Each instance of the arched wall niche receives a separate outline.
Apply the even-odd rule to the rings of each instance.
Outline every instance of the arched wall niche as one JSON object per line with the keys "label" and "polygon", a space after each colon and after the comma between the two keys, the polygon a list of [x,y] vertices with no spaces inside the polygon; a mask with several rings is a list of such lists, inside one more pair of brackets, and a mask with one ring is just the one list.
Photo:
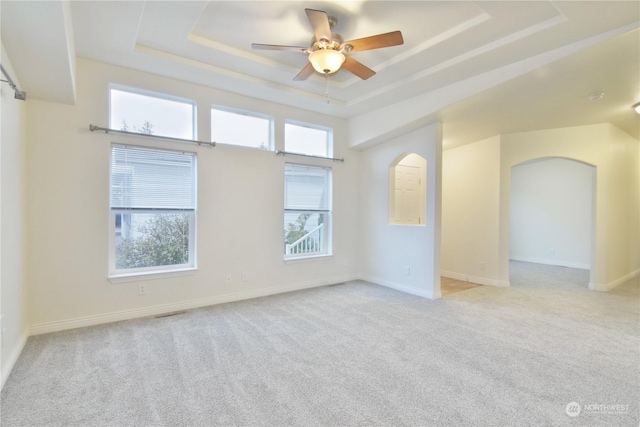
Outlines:
{"label": "arched wall niche", "polygon": [[426,223],[426,193],[427,161],[421,156],[415,153],[408,152],[400,155],[392,162],[389,168],[389,224],[396,225],[407,225],[424,226]]}

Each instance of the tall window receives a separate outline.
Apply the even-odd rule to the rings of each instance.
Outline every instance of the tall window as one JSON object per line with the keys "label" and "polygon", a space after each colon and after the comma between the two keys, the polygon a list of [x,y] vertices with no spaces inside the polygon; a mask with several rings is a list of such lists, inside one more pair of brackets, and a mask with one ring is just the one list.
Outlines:
{"label": "tall window", "polygon": [[189,153],[113,144],[111,150],[110,187],[111,242],[110,275],[178,270],[195,268],[196,186],[196,153]]}
{"label": "tall window", "polygon": [[145,91],[138,89],[126,88],[114,85],[110,90],[110,128],[119,130],[185,139],[195,139],[195,102],[191,100]]}
{"label": "tall window", "polygon": [[285,164],[284,249],[285,258],[297,258],[331,254],[331,169],[327,168],[290,164]]}
{"label": "tall window", "polygon": [[331,129],[318,126],[286,121],[285,126],[285,151],[313,156],[328,157],[333,156],[333,148],[332,133]]}
{"label": "tall window", "polygon": [[217,143],[221,143],[256,148],[266,150],[272,150],[273,119],[267,116],[239,110],[234,110],[222,107],[216,106],[211,108],[211,139]]}

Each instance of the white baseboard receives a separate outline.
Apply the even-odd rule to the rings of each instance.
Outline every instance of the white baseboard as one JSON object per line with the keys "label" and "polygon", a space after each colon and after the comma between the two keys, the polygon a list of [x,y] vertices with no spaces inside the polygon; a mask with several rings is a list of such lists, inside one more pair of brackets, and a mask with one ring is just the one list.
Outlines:
{"label": "white baseboard", "polygon": [[608,291],[634,278],[640,274],[640,269],[619,278],[611,282],[603,284],[599,284],[591,282],[589,284],[589,289],[597,291]]}
{"label": "white baseboard", "polygon": [[589,270],[591,268],[590,264],[586,263],[582,263],[552,259],[537,258],[529,257],[514,256],[510,256],[510,260],[549,265]]}
{"label": "white baseboard", "polygon": [[465,281],[478,284],[499,287],[510,287],[510,281],[508,280],[504,281],[486,278],[485,277],[473,276],[465,274],[446,271],[441,271],[441,276],[458,280]]}
{"label": "white baseboard", "polygon": [[440,291],[435,292],[423,289],[420,289],[409,286],[395,282],[369,276],[360,276],[360,280],[366,281],[375,284],[383,286],[404,292],[410,294],[430,299],[438,299],[442,297]]}
{"label": "white baseboard", "polygon": [[35,335],[84,327],[137,318],[153,316],[202,307],[272,295],[316,287],[341,283],[357,279],[351,275],[341,276],[279,286],[239,292],[212,297],[136,309],[109,313],[42,324],[30,325],[30,335]]}
{"label": "white baseboard", "polygon": [[16,347],[13,348],[10,354],[9,358],[6,363],[2,364],[1,382],[0,391],[4,386],[6,381],[9,377],[14,367],[26,344],[28,336],[25,332],[20,339]]}

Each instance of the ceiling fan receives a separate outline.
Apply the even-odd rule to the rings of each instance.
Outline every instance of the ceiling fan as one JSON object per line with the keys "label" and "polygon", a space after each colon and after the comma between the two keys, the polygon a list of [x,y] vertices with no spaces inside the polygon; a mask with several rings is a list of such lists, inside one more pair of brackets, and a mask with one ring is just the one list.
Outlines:
{"label": "ceiling fan", "polygon": [[327,76],[338,71],[341,67],[364,80],[376,74],[373,70],[349,56],[349,53],[399,45],[404,43],[401,31],[396,31],[362,38],[344,42],[341,36],[331,31],[337,22],[335,18],[328,16],[326,12],[312,9],[304,9],[314,32],[311,47],[284,46],[252,43],[252,49],[291,51],[303,53],[307,53],[309,62],[293,79],[297,81],[305,80],[315,71]]}

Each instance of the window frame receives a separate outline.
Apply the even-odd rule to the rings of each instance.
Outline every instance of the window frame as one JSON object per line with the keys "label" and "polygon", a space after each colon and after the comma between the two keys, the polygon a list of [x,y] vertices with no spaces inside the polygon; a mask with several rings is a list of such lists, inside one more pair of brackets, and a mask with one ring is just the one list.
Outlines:
{"label": "window frame", "polygon": [[[286,119],[284,125],[283,133],[284,143],[284,151],[294,154],[298,154],[315,157],[322,158],[332,158],[334,150],[333,149],[333,128],[329,127],[296,120]],[[323,131],[327,133],[326,144],[326,155],[321,155],[305,153],[298,151],[291,150],[287,147],[286,132],[286,125],[291,125],[306,128]]]}
{"label": "window frame", "polygon": [[[108,91],[108,120],[109,126],[111,126],[112,110],[112,90],[131,93],[131,94],[144,96],[191,105],[192,109],[192,115],[191,126],[192,138],[195,142],[198,138],[197,129],[197,101],[192,99],[177,96],[145,89],[114,83],[110,83]],[[175,136],[158,134],[153,134],[160,137],[176,138]],[[191,139],[189,138],[185,138],[179,137],[179,139]],[[141,133],[129,130],[132,133]]]}
{"label": "window frame", "polygon": [[[153,277],[160,275],[173,275],[197,270],[197,230],[198,168],[198,157],[196,152],[181,150],[174,150],[149,146],[118,143],[111,143],[109,158],[109,225],[108,229],[109,235],[108,278],[112,281],[116,282],[128,279],[136,279],[142,276]],[[149,150],[180,153],[192,155],[194,160],[194,188],[195,196],[193,209],[139,208],[125,209],[111,208],[112,168],[113,164],[112,157],[112,150],[114,146],[139,148]],[[187,263],[156,266],[120,269],[116,269],[116,215],[125,213],[134,214],[188,214],[189,240],[189,259]]]}
{"label": "window frame", "polygon": [[[266,151],[274,151],[275,143],[274,145],[275,123],[274,117],[270,116],[270,115],[247,110],[216,104],[212,104],[209,111],[210,123],[210,137],[211,141],[221,145]],[[224,112],[238,115],[267,120],[269,124],[268,137],[268,146],[266,149],[262,149],[258,146],[242,145],[229,142],[215,140],[213,136],[213,120],[211,120],[211,114],[212,110],[216,110]]]}
{"label": "window frame", "polygon": [[[324,244],[324,250],[319,252],[296,254],[286,254],[286,241],[283,241],[284,245],[284,253],[283,258],[285,262],[289,262],[299,260],[306,260],[316,258],[329,257],[333,256],[332,236],[333,226],[333,169],[329,167],[298,163],[285,162],[285,174],[287,165],[318,169],[322,169],[328,171],[326,185],[327,199],[328,199],[326,209],[303,209],[287,208],[287,204],[286,195],[283,199],[283,214],[282,218],[284,219],[287,213],[298,213],[302,214],[307,213],[319,213],[324,214],[324,224],[323,228]],[[286,175],[284,181],[285,185],[283,189],[286,193]]]}

